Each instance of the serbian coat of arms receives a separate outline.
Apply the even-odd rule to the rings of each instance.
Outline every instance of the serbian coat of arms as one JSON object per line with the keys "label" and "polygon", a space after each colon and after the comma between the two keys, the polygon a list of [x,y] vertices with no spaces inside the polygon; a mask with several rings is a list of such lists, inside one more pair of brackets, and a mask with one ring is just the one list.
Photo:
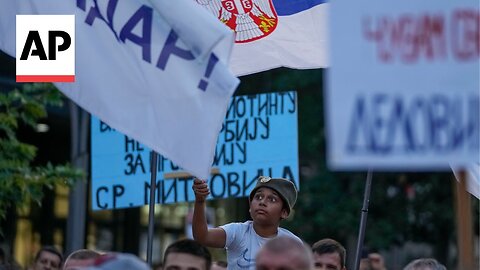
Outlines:
{"label": "serbian coat of arms", "polygon": [[196,0],[196,1],[229,27],[236,32],[235,39],[235,43],[247,43],[267,36],[275,30],[278,22],[278,17],[273,5],[272,0]]}

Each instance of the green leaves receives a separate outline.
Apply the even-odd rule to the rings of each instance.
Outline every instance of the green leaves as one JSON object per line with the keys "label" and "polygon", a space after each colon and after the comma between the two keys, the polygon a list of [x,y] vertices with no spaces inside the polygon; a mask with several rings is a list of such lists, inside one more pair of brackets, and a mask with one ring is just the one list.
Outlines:
{"label": "green leaves", "polygon": [[83,172],[68,164],[62,165],[53,165],[49,163],[43,166],[32,166],[38,150],[35,146],[19,141],[17,137],[18,128],[23,125],[35,128],[39,121],[47,115],[47,106],[62,106],[62,94],[51,84],[24,84],[22,90],[16,89],[6,92],[0,92],[0,215],[0,219],[4,219],[8,207],[20,206],[32,202],[40,204],[44,194],[44,189],[54,189],[57,184],[71,186],[76,180],[83,177]]}

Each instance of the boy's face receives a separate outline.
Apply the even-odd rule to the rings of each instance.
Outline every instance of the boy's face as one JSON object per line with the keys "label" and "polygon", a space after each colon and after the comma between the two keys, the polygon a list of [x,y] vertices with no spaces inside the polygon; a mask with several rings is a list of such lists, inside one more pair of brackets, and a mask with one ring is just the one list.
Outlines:
{"label": "boy's face", "polygon": [[283,202],[281,198],[277,192],[269,188],[265,187],[260,187],[255,193],[250,203],[250,214],[253,220],[253,221],[263,223],[278,223],[282,219],[288,217],[288,213],[286,209],[283,208]]}

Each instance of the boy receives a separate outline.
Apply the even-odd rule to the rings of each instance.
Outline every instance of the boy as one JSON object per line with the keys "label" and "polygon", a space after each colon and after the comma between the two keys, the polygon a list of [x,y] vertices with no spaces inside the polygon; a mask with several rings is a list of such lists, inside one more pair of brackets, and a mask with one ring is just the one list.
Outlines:
{"label": "boy", "polygon": [[223,248],[227,250],[228,269],[255,269],[255,258],[262,245],[269,239],[279,236],[285,236],[293,238],[302,243],[300,239],[288,230],[279,227],[280,221],[287,218],[297,199],[297,191],[293,182],[282,178],[275,178],[260,176],[257,181],[256,185],[250,194],[249,199],[251,221],[247,221],[243,223],[231,223],[215,228],[208,229],[205,214],[205,200],[209,193],[209,189],[207,184],[204,180],[194,179],[193,188],[195,195],[195,201],[192,227],[195,240],[208,247]]}

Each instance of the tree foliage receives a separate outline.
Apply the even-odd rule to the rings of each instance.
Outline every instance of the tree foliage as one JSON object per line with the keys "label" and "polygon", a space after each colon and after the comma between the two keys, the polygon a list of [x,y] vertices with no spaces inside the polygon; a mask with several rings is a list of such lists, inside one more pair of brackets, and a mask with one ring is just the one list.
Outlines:
{"label": "tree foliage", "polygon": [[0,211],[0,219],[4,219],[9,207],[20,206],[31,201],[40,204],[44,194],[44,188],[53,189],[57,184],[72,185],[76,179],[81,179],[82,172],[67,164],[61,165],[53,165],[49,163],[45,165],[33,166],[38,149],[33,145],[18,140],[18,130],[23,127],[29,127],[35,129],[39,120],[47,116],[47,106],[62,106],[62,94],[51,84],[25,84],[21,90],[17,89],[6,92],[0,92]]}

